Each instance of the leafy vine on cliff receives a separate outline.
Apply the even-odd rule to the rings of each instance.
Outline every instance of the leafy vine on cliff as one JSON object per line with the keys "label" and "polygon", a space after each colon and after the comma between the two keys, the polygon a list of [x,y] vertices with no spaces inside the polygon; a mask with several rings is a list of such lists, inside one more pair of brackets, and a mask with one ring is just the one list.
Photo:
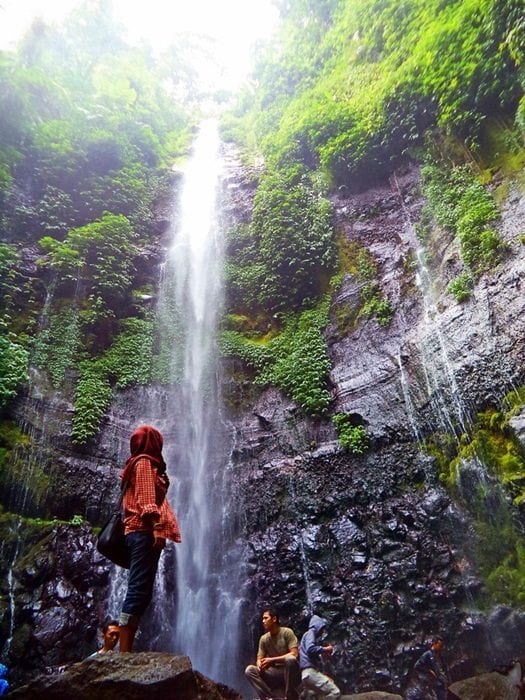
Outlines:
{"label": "leafy vine on cliff", "polygon": [[500,259],[503,248],[502,241],[493,226],[500,216],[493,198],[475,176],[470,165],[455,166],[448,170],[443,164],[428,164],[422,169],[423,189],[432,216],[438,224],[456,234],[461,245],[462,258],[469,271],[475,275],[492,266]]}

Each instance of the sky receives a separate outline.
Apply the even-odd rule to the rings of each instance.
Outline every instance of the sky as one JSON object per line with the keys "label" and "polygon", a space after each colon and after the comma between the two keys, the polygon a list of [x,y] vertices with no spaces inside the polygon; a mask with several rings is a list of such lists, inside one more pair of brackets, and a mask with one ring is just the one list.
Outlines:
{"label": "sky", "polygon": [[[225,66],[222,72],[223,88],[236,89],[248,73],[254,43],[269,36],[277,24],[278,14],[270,0],[113,0],[114,13],[117,20],[126,26],[129,40],[136,42],[145,39],[160,50],[172,43],[175,34],[183,31],[208,35],[215,39],[216,53],[216,62]],[[40,17],[49,22],[61,21],[63,17],[80,4],[81,0],[0,0],[0,49],[12,49],[35,17]]]}

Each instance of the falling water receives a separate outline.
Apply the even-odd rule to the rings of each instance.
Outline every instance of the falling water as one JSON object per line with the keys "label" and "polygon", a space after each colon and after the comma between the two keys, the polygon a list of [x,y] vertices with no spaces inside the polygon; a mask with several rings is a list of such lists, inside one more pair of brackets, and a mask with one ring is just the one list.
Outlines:
{"label": "falling water", "polygon": [[[167,415],[159,416],[159,422],[173,439],[166,441],[166,454],[170,476],[174,486],[170,495],[181,526],[183,542],[176,547],[176,603],[168,621],[172,625],[175,650],[189,656],[195,668],[213,679],[232,684],[238,679],[239,671],[236,657],[237,619],[241,602],[238,567],[224,542],[228,512],[224,500],[224,479],[228,468],[231,443],[228,427],[221,421],[215,340],[221,300],[222,249],[218,211],[221,176],[220,143],[215,123],[210,121],[203,124],[196,139],[192,156],[186,170],[180,200],[175,207],[179,217],[173,227],[173,240],[164,266],[160,294],[159,320],[166,333],[160,343],[173,340],[169,364],[173,390],[168,400]],[[160,590],[170,591],[169,572],[165,564]],[[165,600],[164,617],[170,602]]]}
{"label": "falling water", "polygon": [[[1,653],[1,658],[4,660],[8,658],[11,648],[15,626],[15,591],[14,568],[20,552],[21,544],[20,531],[21,519],[19,518],[15,526],[11,526],[14,536],[14,540],[16,543],[6,576],[8,609],[9,617],[9,626],[5,643]],[[2,556],[3,554],[4,543],[2,543]]]}
{"label": "falling water", "polygon": [[[416,282],[422,293],[425,328],[425,338],[420,348],[427,387],[427,392],[433,403],[436,413],[440,417],[443,427],[453,434],[457,432],[456,426],[460,426],[462,432],[467,432],[469,422],[466,410],[450,359],[447,345],[441,325],[441,319],[434,293],[431,277],[425,258],[425,249],[421,246],[417,246],[416,253],[418,268]],[[433,347],[429,347],[429,341],[436,341],[439,356],[435,356]],[[412,224],[409,224],[409,236],[415,240],[415,235]],[[444,387],[448,389],[448,398],[445,394]]]}
{"label": "falling water", "polygon": [[[452,434],[467,432],[469,425],[468,412],[456,380],[454,369],[450,360],[448,343],[441,325],[441,315],[438,308],[432,277],[426,261],[426,250],[418,241],[410,214],[406,206],[397,178],[394,173],[391,179],[391,187],[398,197],[404,214],[405,222],[403,236],[415,251],[417,264],[416,283],[420,290],[423,304],[424,320],[424,331],[423,338],[419,345],[422,367],[426,385],[426,391],[434,410],[434,414],[439,418],[442,428]],[[401,356],[398,362],[403,393],[416,439],[421,438],[418,422],[411,419],[415,415]]]}

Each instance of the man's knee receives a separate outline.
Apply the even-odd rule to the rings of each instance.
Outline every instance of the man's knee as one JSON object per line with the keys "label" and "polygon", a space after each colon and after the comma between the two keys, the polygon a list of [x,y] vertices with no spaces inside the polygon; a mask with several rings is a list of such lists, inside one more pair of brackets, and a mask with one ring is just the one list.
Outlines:
{"label": "man's knee", "polygon": [[294,655],[290,654],[285,657],[285,666],[293,669],[298,668],[298,660]]}
{"label": "man's knee", "polygon": [[256,665],[248,665],[245,670],[245,676],[248,678],[260,675],[259,670]]}

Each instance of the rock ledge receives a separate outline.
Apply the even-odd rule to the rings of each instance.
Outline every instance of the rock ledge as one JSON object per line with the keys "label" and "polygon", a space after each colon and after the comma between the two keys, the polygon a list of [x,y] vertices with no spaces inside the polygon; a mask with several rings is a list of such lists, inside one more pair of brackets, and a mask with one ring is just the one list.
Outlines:
{"label": "rock ledge", "polygon": [[189,657],[153,652],[143,652],[134,654],[112,653],[74,664],[59,674],[39,676],[28,684],[13,691],[9,696],[17,700],[96,700],[149,700],[153,697],[177,698],[177,700],[243,700],[238,693],[220,684],[215,683],[193,669]]}

